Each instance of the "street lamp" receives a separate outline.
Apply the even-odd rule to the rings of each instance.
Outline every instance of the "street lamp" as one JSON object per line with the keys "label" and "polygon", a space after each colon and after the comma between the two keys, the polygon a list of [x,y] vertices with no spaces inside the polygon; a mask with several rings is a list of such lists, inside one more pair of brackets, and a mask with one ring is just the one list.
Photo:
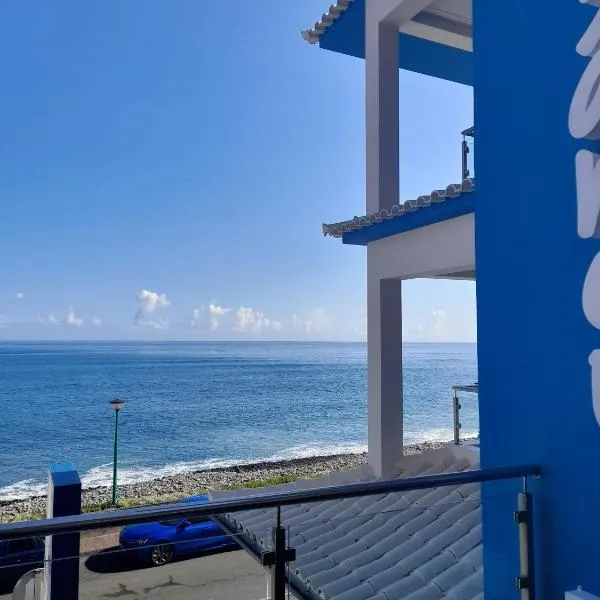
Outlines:
{"label": "street lamp", "polygon": [[117,506],[117,467],[118,445],[118,425],[119,413],[126,401],[114,399],[109,402],[109,403],[115,412],[115,422],[114,445],[113,470],[113,478],[112,501],[112,506]]}

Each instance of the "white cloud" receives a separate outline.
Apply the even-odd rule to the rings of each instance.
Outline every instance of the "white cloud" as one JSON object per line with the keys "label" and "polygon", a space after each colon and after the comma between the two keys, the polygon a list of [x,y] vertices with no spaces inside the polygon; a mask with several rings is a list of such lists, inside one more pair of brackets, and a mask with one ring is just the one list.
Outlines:
{"label": "white cloud", "polygon": [[190,324],[194,327],[204,327],[213,332],[219,328],[220,323],[220,319],[230,311],[230,309],[212,303],[207,307],[202,306],[199,308],[193,309],[190,319]]}
{"label": "white cloud", "polygon": [[150,320],[145,322],[144,325],[153,329],[157,330],[161,330],[168,329],[169,325],[169,321],[165,319],[159,318],[158,319]]}
{"label": "white cloud", "polygon": [[323,308],[319,307],[312,311],[307,319],[303,321],[302,326],[303,330],[308,335],[315,333],[320,333],[329,327],[329,320]]}
{"label": "white cloud", "polygon": [[168,307],[170,303],[165,294],[160,294],[147,290],[142,290],[137,294],[137,298],[139,305],[139,309],[148,314],[152,314],[158,308]]}
{"label": "white cloud", "polygon": [[259,333],[263,331],[281,331],[283,325],[278,321],[267,318],[262,312],[256,311],[249,307],[241,306],[236,312],[236,319],[234,328],[238,331],[242,332]]}
{"label": "white cloud", "polygon": [[102,322],[100,318],[96,316],[94,316],[91,321],[92,323],[92,325],[97,326],[95,327],[101,326]]}
{"label": "white cloud", "polygon": [[56,325],[61,325],[80,328],[84,325],[84,319],[77,315],[72,306],[63,320],[59,319],[54,313],[49,313],[46,315],[38,314],[36,319],[38,323]]}
{"label": "white cloud", "polygon": [[[84,323],[83,319],[78,316],[77,315],[71,307],[64,321],[64,325],[75,327],[82,327]],[[54,314],[49,316],[54,317]]]}
{"label": "white cloud", "polygon": [[190,325],[195,326],[199,325],[199,324],[201,320],[203,311],[203,307],[193,309],[190,318]]}
{"label": "white cloud", "polygon": [[441,338],[445,336],[447,327],[446,318],[446,312],[441,309],[434,308],[431,313],[428,325],[429,325],[432,337],[437,338]]}
{"label": "white cloud", "polygon": [[211,331],[216,331],[219,325],[219,319],[224,315],[231,309],[225,308],[211,303],[208,308],[209,312],[209,326]]}
{"label": "white cloud", "polygon": [[144,326],[156,329],[166,329],[169,324],[167,320],[161,318],[155,319],[153,316],[157,309],[168,307],[170,303],[165,294],[160,294],[145,289],[139,292],[136,297],[138,304],[138,308],[134,317],[134,323],[138,326]]}
{"label": "white cloud", "polygon": [[16,300],[20,300],[24,299],[25,295],[23,292],[17,292],[14,297],[15,297]]}
{"label": "white cloud", "polygon": [[46,316],[39,314],[38,313],[36,319],[38,323],[45,324],[55,324],[59,323],[59,321],[56,316],[52,313],[50,313]]}

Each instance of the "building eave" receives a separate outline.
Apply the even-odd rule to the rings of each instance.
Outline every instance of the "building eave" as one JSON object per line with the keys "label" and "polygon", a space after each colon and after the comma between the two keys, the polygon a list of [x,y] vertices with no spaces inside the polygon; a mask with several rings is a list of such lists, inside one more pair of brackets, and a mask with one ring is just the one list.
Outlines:
{"label": "building eave", "polygon": [[429,208],[474,191],[475,187],[474,179],[470,178],[459,184],[451,184],[444,190],[435,190],[428,195],[421,196],[414,200],[409,200],[373,214],[361,216],[356,216],[350,220],[329,224],[322,224],[323,235],[341,238],[346,234],[367,228],[385,221],[395,220],[410,214],[423,211]]}
{"label": "building eave", "polygon": [[343,15],[345,11],[349,9],[352,4],[356,0],[337,0],[337,2],[329,7],[328,11],[323,14],[320,19],[316,21],[315,25],[309,29],[303,30],[301,34],[304,40],[313,45],[319,42],[320,37],[332,26],[335,21]]}
{"label": "building eave", "polygon": [[[459,22],[448,25],[447,20],[441,19],[438,14],[431,11],[424,11],[399,29],[399,68],[406,70],[466,85],[473,85],[473,62],[472,41],[468,34],[468,25]],[[337,0],[312,27],[303,31],[302,36],[306,41],[323,49],[362,59],[366,56],[366,12],[365,0]]]}

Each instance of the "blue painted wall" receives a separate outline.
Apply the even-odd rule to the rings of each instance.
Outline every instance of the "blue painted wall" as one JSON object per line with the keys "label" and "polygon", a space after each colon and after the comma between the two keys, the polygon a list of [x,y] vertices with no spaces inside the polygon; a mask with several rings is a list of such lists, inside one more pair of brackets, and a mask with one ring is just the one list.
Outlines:
{"label": "blue painted wall", "polygon": [[[593,413],[589,353],[600,346],[600,333],[587,322],[582,311],[582,288],[588,267],[600,247],[600,240],[578,238],[574,158],[578,148],[594,146],[600,152],[600,143],[582,143],[571,138],[568,127],[569,106],[578,82],[589,60],[576,54],[575,47],[597,10],[573,0],[544,2],[505,0],[501,2],[474,1],[474,63],[477,191],[476,226],[478,333],[482,467],[540,463],[545,475],[535,484],[537,596],[544,600],[564,599],[564,591],[579,586],[600,596],[600,428]],[[514,493],[502,499],[503,488],[486,486],[484,509],[485,600],[518,598],[512,578],[518,574],[516,531],[509,518],[516,507]]]}
{"label": "blue painted wall", "polygon": [[[472,53],[435,43],[411,36],[400,34],[399,39],[399,63],[401,69],[415,72],[472,86],[473,80],[473,58]],[[328,29],[320,38],[320,47],[329,50],[360,58],[365,58],[365,0],[357,0]]]}

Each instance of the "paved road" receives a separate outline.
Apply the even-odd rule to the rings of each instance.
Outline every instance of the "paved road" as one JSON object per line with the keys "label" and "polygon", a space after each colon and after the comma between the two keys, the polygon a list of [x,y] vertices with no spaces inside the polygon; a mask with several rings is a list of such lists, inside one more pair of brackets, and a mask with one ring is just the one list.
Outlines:
{"label": "paved road", "polygon": [[[144,600],[261,600],[267,597],[267,572],[243,551],[228,552],[179,561],[160,568],[138,568],[128,560],[116,559],[109,549],[83,560],[80,575],[79,600],[103,600],[107,599]],[[0,595],[1,600],[9,600],[11,595]]]}

